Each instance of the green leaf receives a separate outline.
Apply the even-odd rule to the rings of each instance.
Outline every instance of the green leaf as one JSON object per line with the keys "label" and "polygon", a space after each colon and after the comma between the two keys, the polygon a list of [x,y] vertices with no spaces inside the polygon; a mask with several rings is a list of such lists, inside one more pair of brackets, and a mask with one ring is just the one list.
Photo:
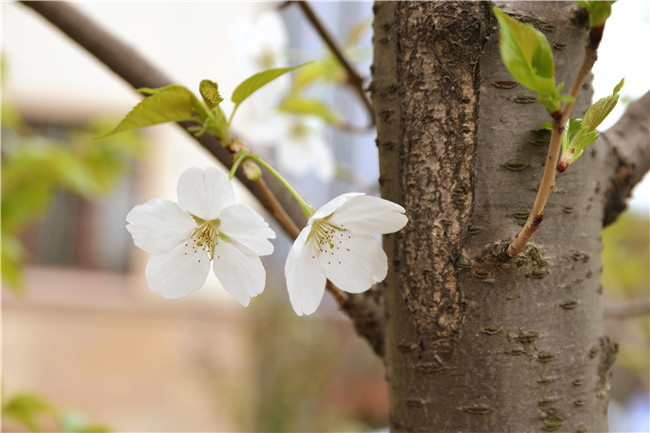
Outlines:
{"label": "green leaf", "polygon": [[304,115],[311,115],[319,117],[329,124],[336,124],[340,122],[340,115],[319,100],[315,99],[307,99],[295,94],[284,100],[279,106],[279,110],[285,112]]}
{"label": "green leaf", "polygon": [[578,119],[569,119],[567,126],[565,129],[566,134],[569,138],[576,134],[581,128],[582,126],[582,120]]}
{"label": "green leaf", "polygon": [[322,59],[310,63],[305,67],[296,72],[292,85],[292,92],[298,92],[314,82],[319,81],[331,83],[343,83],[347,78],[347,73],[336,58],[331,52],[328,52]]}
{"label": "green leaf", "polygon": [[623,77],[622,80],[617,84],[613,90],[613,92],[614,94],[619,93],[623,86],[624,86],[625,80]]}
{"label": "green leaf", "polygon": [[205,117],[205,109],[193,93],[186,88],[179,85],[173,85],[157,89],[142,88],[137,90],[143,93],[152,95],[144,99],[134,107],[114,129],[98,138],[99,139],[128,130],[137,129],[169,122],[174,122],[194,120]]}
{"label": "green leaf", "polygon": [[22,270],[22,264],[27,254],[26,250],[21,244],[19,238],[13,234],[2,230],[2,242],[0,243],[1,275],[4,287],[16,293],[21,293],[24,281]]}
{"label": "green leaf", "polygon": [[16,395],[2,406],[2,417],[10,418],[14,421],[19,423],[32,431],[38,431],[40,428],[39,418],[43,416],[50,416],[54,410],[49,403],[39,396],[27,393],[22,393]]}
{"label": "green leaf", "polygon": [[595,131],[588,131],[585,129],[581,129],[576,136],[571,142],[568,148],[568,153],[572,155],[568,162],[570,164],[572,164],[578,160],[582,156],[585,149],[589,145],[595,141],[599,138],[599,133]]}
{"label": "green leaf", "polygon": [[205,79],[200,82],[199,90],[201,95],[208,106],[208,107],[212,109],[222,102],[224,99],[220,94],[218,90],[218,84],[210,80]]}
{"label": "green leaf", "polygon": [[558,110],[561,103],[559,95],[561,88],[556,88],[554,74],[554,64],[551,47],[544,35],[529,24],[522,23],[512,18],[496,7],[492,9],[500,25],[500,52],[505,65],[514,78],[520,83],[526,87],[537,92],[539,101],[552,112]]}
{"label": "green leaf", "polygon": [[624,83],[624,79],[622,79],[620,83],[614,88],[612,95],[602,98],[592,105],[586,112],[581,125],[588,130],[592,131],[596,129],[615,107],[620,96],[618,92],[620,91]]}
{"label": "green leaf", "polygon": [[577,3],[589,12],[590,20],[590,27],[598,27],[603,26],[611,14],[611,6],[615,1],[591,0],[587,0],[585,1],[575,1]]}
{"label": "green leaf", "polygon": [[231,115],[232,118],[237,108],[241,103],[255,92],[267,84],[287,73],[302,67],[310,63],[305,63],[303,64],[291,67],[277,68],[270,69],[257,73],[240,83],[234,91],[232,95],[231,99],[235,106]]}

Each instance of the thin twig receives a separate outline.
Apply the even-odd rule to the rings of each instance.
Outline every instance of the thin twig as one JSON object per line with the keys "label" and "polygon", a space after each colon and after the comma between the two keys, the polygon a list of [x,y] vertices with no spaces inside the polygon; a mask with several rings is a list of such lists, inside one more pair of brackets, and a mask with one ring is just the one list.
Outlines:
{"label": "thin twig", "polygon": [[[143,87],[158,88],[173,84],[174,81],[163,73],[133,49],[87,17],[72,4],[63,2],[24,1],[23,4],[33,9],[57,27],[136,89]],[[300,207],[273,176],[263,173],[268,191],[262,191],[255,182],[248,180],[242,170],[238,170],[237,177],[269,211],[273,211],[271,202],[267,201],[270,193],[296,224],[304,221]],[[210,134],[204,134],[197,138],[186,129],[194,124],[190,122],[180,122],[181,127],[203,147],[225,166],[230,168],[233,162],[232,153]],[[291,228],[281,222],[282,225],[288,233]]]}
{"label": "thin twig", "polygon": [[542,179],[530,214],[523,228],[510,244],[507,249],[507,256],[511,258],[520,253],[540,226],[544,216],[544,208],[555,186],[556,181],[557,167],[561,145],[561,141],[565,126],[570,116],[579,92],[594,64],[597,58],[597,50],[598,44],[590,40],[585,49],[585,55],[582,63],[571,86],[569,94],[574,100],[564,104],[557,112],[550,114],[553,118],[552,127],[552,132]]}
{"label": "thin twig", "polygon": [[350,84],[356,91],[367,110],[371,120],[374,125],[374,111],[370,100],[364,89],[363,79],[347,58],[339,44],[331,34],[324,26],[307,1],[297,1],[293,3],[298,5],[307,19],[346,71],[348,75],[348,80]]}
{"label": "thin twig", "polygon": [[[155,88],[162,87],[175,83],[130,47],[91,20],[71,4],[62,2],[23,1],[24,4],[39,13],[135,88],[146,87]],[[296,221],[300,222],[304,221],[301,209],[276,178],[264,172],[261,180],[254,182],[248,180],[240,168],[235,174],[242,182],[269,211],[291,237],[295,239],[300,232]],[[204,134],[199,137],[189,134],[227,168],[233,166],[233,153],[227,149],[215,138],[209,134]],[[351,310],[346,297],[329,281],[327,287],[342,308],[354,322],[363,315],[359,311]],[[188,127],[193,126],[193,122],[179,122],[180,126],[189,133]],[[292,210],[291,215],[286,210]]]}
{"label": "thin twig", "polygon": [[296,239],[300,232],[299,228],[286,212],[266,183],[263,178],[256,182],[269,203],[270,211],[274,217],[285,229],[292,238],[292,239]]}
{"label": "thin twig", "polygon": [[[296,239],[300,233],[300,230],[296,224],[291,220],[273,194],[267,186],[263,179],[261,179],[257,182],[260,188],[267,197],[268,200],[271,205],[271,212],[275,219],[281,223],[289,233],[292,238]],[[329,280],[326,281],[326,289],[330,292],[341,309],[345,311],[349,310],[348,297],[341,291]]]}

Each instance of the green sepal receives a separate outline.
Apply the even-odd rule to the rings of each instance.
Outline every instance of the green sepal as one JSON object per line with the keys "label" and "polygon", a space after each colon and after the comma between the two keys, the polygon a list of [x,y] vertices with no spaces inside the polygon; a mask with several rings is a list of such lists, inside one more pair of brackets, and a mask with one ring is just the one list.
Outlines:
{"label": "green sepal", "polygon": [[315,99],[310,99],[304,98],[298,95],[293,95],[284,100],[279,106],[279,110],[284,112],[303,115],[312,115],[320,118],[329,124],[337,125],[341,119],[340,115],[319,100]]}
{"label": "green sepal", "polygon": [[206,110],[195,95],[185,87],[178,85],[172,85],[157,89],[145,88],[137,89],[142,93],[150,95],[137,104],[122,120],[115,128],[96,139],[101,139],[124,131],[142,128],[169,122],[196,121],[206,117]]}
{"label": "green sepal", "polygon": [[287,73],[307,65],[309,63],[306,63],[292,67],[274,68],[259,72],[248,78],[238,85],[233,92],[231,99],[235,106],[233,110],[233,114],[240,104],[255,92],[267,84]]}
{"label": "green sepal", "polygon": [[577,3],[589,12],[590,22],[590,28],[599,27],[605,24],[606,20],[608,19],[611,14],[611,6],[615,1],[601,0],[596,1],[592,0],[579,0],[575,3]]}
{"label": "green sepal", "polygon": [[622,88],[624,84],[624,79],[622,79],[618,85],[614,89],[612,95],[600,99],[588,109],[582,121],[583,127],[591,131],[595,130],[616,106],[620,95],[618,93]]}
{"label": "green sepal", "polygon": [[201,95],[207,106],[211,109],[213,109],[223,101],[224,99],[220,94],[218,90],[218,84],[208,79],[205,79],[200,82],[199,91]]}
{"label": "green sepal", "polygon": [[559,95],[562,85],[556,87],[554,73],[554,62],[551,47],[546,38],[542,33],[529,24],[521,23],[494,6],[493,11],[499,23],[500,31],[500,50],[502,59],[506,67],[514,78],[524,86],[538,93],[538,101],[551,112],[557,111],[560,107],[563,98]]}

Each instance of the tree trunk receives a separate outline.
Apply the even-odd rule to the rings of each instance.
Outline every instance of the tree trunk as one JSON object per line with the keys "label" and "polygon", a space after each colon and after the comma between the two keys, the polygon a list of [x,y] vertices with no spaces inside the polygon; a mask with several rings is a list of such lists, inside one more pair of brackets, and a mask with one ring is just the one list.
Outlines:
{"label": "tree trunk", "polygon": [[[541,177],[549,135],[538,126],[550,118],[544,108],[534,102],[535,94],[515,83],[499,57],[497,24],[488,2],[376,2],[375,7],[375,47],[372,90],[377,117],[381,196],[404,205],[410,222],[400,233],[384,237],[384,245],[393,267],[385,283],[386,329],[385,358],[390,394],[390,429],[408,432],[484,431],[488,432],[607,431],[608,373],[616,350],[603,331],[599,277],[605,187],[597,180],[606,160],[588,152],[560,178],[548,204],[544,222],[523,254],[505,263],[496,259],[495,248],[515,235],[528,215]],[[587,33],[586,17],[574,3],[512,2],[503,10],[543,31],[554,48],[557,81],[570,84],[582,60]],[[581,117],[591,98],[590,85],[585,85],[571,117]]]}

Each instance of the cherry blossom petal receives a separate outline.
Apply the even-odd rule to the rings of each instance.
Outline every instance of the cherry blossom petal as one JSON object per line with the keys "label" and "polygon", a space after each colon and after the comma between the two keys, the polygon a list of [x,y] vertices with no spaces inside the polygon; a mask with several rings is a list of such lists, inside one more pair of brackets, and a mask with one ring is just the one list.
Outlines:
{"label": "cherry blossom petal", "polygon": [[262,217],[249,207],[243,204],[235,204],[235,205],[224,208],[219,215],[220,223],[219,230],[222,234],[242,245],[248,249],[249,253],[262,256],[271,254],[273,251],[273,245],[267,239],[274,239],[276,236]]}
{"label": "cherry blossom petal", "polygon": [[213,271],[223,287],[227,291],[244,307],[248,306],[251,298],[263,292],[266,280],[266,273],[259,257],[248,253],[248,251],[231,242],[223,241],[216,246],[214,255],[213,266]]}
{"label": "cherry blossom petal", "polygon": [[388,267],[386,255],[379,243],[372,236],[365,234],[356,234],[348,232],[342,232],[344,238],[341,243],[335,243],[333,248],[326,248],[319,256],[319,261],[327,277],[341,290],[352,293],[359,293],[369,289],[374,284],[383,280],[386,276]]}
{"label": "cherry blossom petal", "polygon": [[365,195],[362,193],[347,193],[338,196],[331,200],[327,203],[319,208],[314,214],[311,219],[314,220],[324,218],[332,214],[345,203],[355,197]]}
{"label": "cherry blossom petal", "polygon": [[364,195],[359,195],[350,198],[345,202],[334,212],[329,220],[332,224],[342,226],[357,233],[376,234],[394,233],[404,227],[408,221],[403,207],[390,201],[376,197]]}
{"label": "cherry blossom petal", "polygon": [[187,240],[196,227],[195,220],[177,204],[168,200],[158,199],[153,199],[141,205],[136,206],[127,214],[126,219],[129,224],[125,226],[132,236],[136,246],[151,254],[167,254],[174,248]]}
{"label": "cherry blossom petal", "polygon": [[314,313],[322,300],[325,288],[326,278],[318,259],[318,251],[315,247],[313,241],[308,240],[311,229],[311,224],[303,229],[290,250],[285,266],[285,274],[290,301],[294,310],[298,316],[307,315]]}
{"label": "cherry blossom petal", "polygon": [[163,298],[170,299],[177,299],[186,296],[202,287],[206,280],[210,266],[210,262],[208,254],[201,250],[196,251],[193,241],[181,244],[165,255],[152,255],[147,263],[145,274],[149,287],[154,292],[160,291]]}
{"label": "cherry blossom petal", "polygon": [[214,166],[209,166],[204,169],[196,167],[189,168],[180,176],[177,187],[177,192],[180,206],[193,215],[206,220],[213,220],[218,218],[220,212],[223,208],[234,204],[235,200],[233,188],[231,183],[226,174]]}

